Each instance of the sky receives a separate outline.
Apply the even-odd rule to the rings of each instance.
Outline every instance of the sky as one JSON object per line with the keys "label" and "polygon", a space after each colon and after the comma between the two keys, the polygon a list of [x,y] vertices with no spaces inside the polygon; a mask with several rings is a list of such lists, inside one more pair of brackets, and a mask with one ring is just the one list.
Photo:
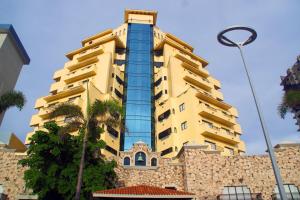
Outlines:
{"label": "sky", "polygon": [[[115,28],[122,24],[125,9],[144,9],[158,11],[157,25],[162,31],[171,33],[190,44],[195,48],[194,52],[210,62],[207,68],[213,77],[221,81],[225,101],[235,106],[239,112],[238,121],[241,125],[243,132],[242,138],[245,142],[247,147],[247,154],[265,154],[266,147],[255,106],[242,64],[238,49],[223,46],[217,42],[216,35],[226,27],[234,25],[241,25],[253,27],[258,33],[257,40],[244,48],[245,56],[261,106],[270,137],[273,145],[284,142],[300,142],[300,134],[291,113],[287,115],[285,119],[281,119],[277,112],[277,107],[281,100],[283,92],[280,83],[280,76],[285,75],[287,68],[292,66],[300,52],[300,27],[298,22],[300,18],[300,0],[254,0],[250,1],[242,0],[238,1],[230,0],[225,1],[215,0],[206,1],[198,0],[118,0],[103,1],[99,0],[88,0],[84,1],[76,0],[28,0],[24,1],[16,0],[0,0],[0,23],[8,23],[13,25],[31,59],[31,63],[23,67],[15,88],[22,91],[27,96],[27,104],[21,112],[14,108],[7,111],[0,130],[4,132],[13,132],[24,141],[26,134],[32,130],[29,124],[32,115],[36,113],[33,107],[37,98],[48,95],[54,72],[63,67],[67,59],[64,54],[80,47],[81,40],[109,28]],[[244,33],[227,35],[236,40],[242,40],[249,35]]]}

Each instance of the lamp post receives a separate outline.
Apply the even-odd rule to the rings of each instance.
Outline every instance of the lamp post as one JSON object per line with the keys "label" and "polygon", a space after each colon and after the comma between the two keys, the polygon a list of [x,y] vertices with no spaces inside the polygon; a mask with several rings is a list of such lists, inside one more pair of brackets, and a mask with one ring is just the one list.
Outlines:
{"label": "lamp post", "polygon": [[[272,166],[275,176],[275,177],[278,187],[281,200],[287,200],[287,197],[284,188],[279,169],[276,160],[272,144],[271,143],[270,139],[263,117],[259,104],[251,78],[248,70],[246,64],[242,49],[244,46],[251,43],[256,39],[257,35],[256,31],[253,29],[248,27],[238,26],[234,26],[227,28],[219,33],[217,37],[219,42],[223,45],[230,47],[237,47],[239,50],[243,63],[243,64],[248,80],[254,100],[255,104],[258,114],[263,133],[267,147],[268,152],[271,160]],[[251,36],[246,40],[242,42],[235,42],[231,40],[224,36],[224,34],[236,30],[240,30],[247,31],[251,33]]]}

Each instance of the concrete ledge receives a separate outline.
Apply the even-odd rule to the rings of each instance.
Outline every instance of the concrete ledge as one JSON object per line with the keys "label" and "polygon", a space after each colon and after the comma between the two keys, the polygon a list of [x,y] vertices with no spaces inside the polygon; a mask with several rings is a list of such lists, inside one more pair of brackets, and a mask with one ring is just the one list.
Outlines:
{"label": "concrete ledge", "polygon": [[284,143],[280,144],[275,145],[274,149],[275,148],[279,148],[290,147],[296,147],[300,148],[300,143]]}

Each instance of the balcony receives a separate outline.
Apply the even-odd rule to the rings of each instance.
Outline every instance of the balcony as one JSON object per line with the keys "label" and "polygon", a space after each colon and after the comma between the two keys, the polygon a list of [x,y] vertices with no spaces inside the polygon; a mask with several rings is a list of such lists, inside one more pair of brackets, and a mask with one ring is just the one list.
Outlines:
{"label": "balcony", "polygon": [[199,92],[196,94],[196,98],[197,96],[198,98],[210,103],[220,108],[227,110],[231,108],[232,106],[222,101],[220,101],[212,97],[209,93]]}
{"label": "balcony", "polygon": [[99,55],[103,53],[104,52],[103,49],[98,49],[100,50],[87,50],[87,53],[83,53],[85,54],[79,56],[79,57],[76,59],[80,62],[84,60],[87,60],[88,59]]}
{"label": "balcony", "polygon": [[[43,120],[48,119],[51,112],[52,112],[52,108],[56,107],[55,106],[51,106],[49,107],[45,107],[41,108],[38,114]],[[80,97],[77,98],[73,100],[67,102],[80,106],[78,107],[82,107],[83,102],[82,98],[78,98]]]}
{"label": "balcony", "polygon": [[45,102],[46,103],[44,99],[42,98],[40,98],[36,100],[34,108],[36,109],[44,106]]}
{"label": "balcony", "polygon": [[236,124],[235,119],[235,117],[231,115],[224,111],[208,106],[204,104],[200,104],[199,108],[200,110],[199,114],[204,117],[223,124],[227,126],[232,126]]}
{"label": "balcony", "polygon": [[191,71],[196,74],[205,78],[207,78],[209,76],[209,72],[205,69],[199,69],[187,63],[183,62],[182,64],[182,68],[183,67],[186,69]]}
{"label": "balcony", "polygon": [[185,55],[181,54],[176,54],[175,57],[179,59],[183,62],[189,64],[189,65],[195,67],[193,68],[199,69],[199,64],[195,62],[189,57]]}
{"label": "balcony", "polygon": [[100,60],[96,57],[95,57],[88,59],[82,62],[79,62],[75,64],[71,65],[70,65],[66,68],[69,69],[71,71],[78,69],[82,67],[90,65],[99,61]]}
{"label": "balcony", "polygon": [[84,91],[85,91],[85,89],[83,85],[78,85],[78,86],[70,88],[65,88],[66,90],[60,92],[54,95],[50,95],[45,97],[44,98],[45,101],[49,102],[60,99],[73,95],[81,93]]}
{"label": "balcony", "polygon": [[41,120],[41,119],[38,114],[36,114],[31,117],[30,126],[34,126],[39,125],[39,124]]}
{"label": "balcony", "polygon": [[53,76],[53,79],[56,80],[56,79],[61,77],[64,73],[65,70],[63,69],[56,71]]}
{"label": "balcony", "polygon": [[80,80],[87,78],[91,76],[96,75],[96,65],[91,65],[89,66],[88,66],[79,70],[71,72],[67,74],[65,80],[64,80],[67,84]]}
{"label": "balcony", "polygon": [[233,134],[232,132],[228,133],[229,132],[222,131],[222,129],[212,124],[202,123],[201,124],[201,130],[202,135],[216,140],[226,142],[224,143],[232,144],[234,145],[239,143],[240,141],[238,138],[233,135],[229,135],[229,134]]}
{"label": "balcony", "polygon": [[185,70],[183,74],[184,78],[184,80],[190,83],[207,91],[210,91],[213,87],[213,86],[208,80],[208,79],[202,77],[190,71],[186,70]]}

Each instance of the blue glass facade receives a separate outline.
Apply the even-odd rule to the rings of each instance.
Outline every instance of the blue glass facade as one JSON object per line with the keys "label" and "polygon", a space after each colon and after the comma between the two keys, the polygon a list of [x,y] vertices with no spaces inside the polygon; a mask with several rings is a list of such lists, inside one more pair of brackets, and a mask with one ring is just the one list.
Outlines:
{"label": "blue glass facade", "polygon": [[123,133],[123,140],[121,143],[121,150],[129,150],[132,146],[132,144],[140,140],[144,142],[153,148],[154,147],[152,139],[153,127],[152,121],[153,115],[152,89],[153,71],[153,57],[152,53],[153,43],[153,29],[152,25],[146,24],[128,24],[127,45],[126,65],[125,74],[125,80],[124,99],[123,103],[125,107],[125,133]]}

